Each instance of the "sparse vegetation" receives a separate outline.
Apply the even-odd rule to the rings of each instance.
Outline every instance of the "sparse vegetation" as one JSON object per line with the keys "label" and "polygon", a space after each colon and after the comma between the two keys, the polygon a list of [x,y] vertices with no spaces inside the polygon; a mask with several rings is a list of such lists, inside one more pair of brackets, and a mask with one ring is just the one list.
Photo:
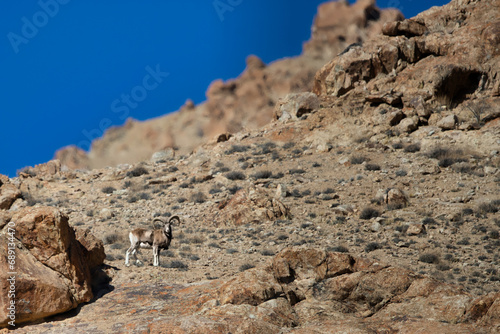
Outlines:
{"label": "sparse vegetation", "polygon": [[243,145],[232,145],[230,149],[229,149],[224,152],[227,156],[228,155],[235,153],[240,153],[247,152],[250,148],[249,146]]}
{"label": "sparse vegetation", "polygon": [[255,265],[247,263],[244,264],[239,267],[239,271],[241,272],[245,271],[249,269],[255,268]]}
{"label": "sparse vegetation", "polygon": [[364,162],[366,162],[368,159],[364,156],[351,156],[349,162],[354,165],[361,164]]}
{"label": "sparse vegetation", "polygon": [[226,173],[225,176],[227,179],[232,180],[245,180],[246,178],[245,174],[241,172],[237,171],[231,171],[233,172]]}
{"label": "sparse vegetation", "polygon": [[403,144],[399,142],[397,143],[392,144],[392,147],[395,149],[401,149],[403,148]]}
{"label": "sparse vegetation", "polygon": [[266,256],[273,256],[276,254],[273,251],[269,250],[263,250],[259,253],[261,253],[261,255]]}
{"label": "sparse vegetation", "polygon": [[419,260],[421,262],[432,264],[436,264],[439,263],[439,258],[436,254],[430,253],[427,253],[420,255]]}
{"label": "sparse vegetation", "polygon": [[367,220],[372,219],[370,218],[375,218],[380,216],[380,212],[378,210],[368,207],[362,210],[360,215],[360,219]]}
{"label": "sparse vegetation", "polygon": [[151,198],[151,196],[147,193],[143,192],[138,194],[139,199],[146,200],[150,200]]}
{"label": "sparse vegetation", "polygon": [[106,194],[112,194],[116,189],[114,187],[108,186],[109,187],[105,187],[101,189],[102,192]]}
{"label": "sparse vegetation", "polygon": [[211,195],[215,194],[220,193],[223,191],[218,187],[214,187],[209,190],[209,194],[213,194]]}
{"label": "sparse vegetation", "polygon": [[382,245],[377,242],[371,242],[367,244],[365,248],[365,252],[371,252],[375,250],[383,248],[382,247]]}
{"label": "sparse vegetation", "polygon": [[264,179],[271,178],[273,174],[271,171],[267,170],[262,170],[264,171],[259,171],[253,174],[252,177],[252,178],[257,179]]}
{"label": "sparse vegetation", "polygon": [[349,251],[346,247],[342,246],[335,246],[333,247],[328,247],[327,250],[333,252],[335,252],[348,253]]}
{"label": "sparse vegetation", "polygon": [[202,192],[198,192],[191,195],[191,201],[195,203],[201,204],[205,202],[206,201],[206,197]]}
{"label": "sparse vegetation", "polygon": [[369,163],[365,165],[365,169],[369,171],[377,171],[381,169],[380,165],[374,164]]}
{"label": "sparse vegetation", "polygon": [[126,175],[129,177],[138,177],[144,175],[149,174],[148,170],[145,167],[139,166],[137,167],[136,167],[132,170],[127,172]]}
{"label": "sparse vegetation", "polygon": [[234,195],[237,192],[242,189],[241,187],[237,186],[233,186],[229,188],[228,187],[228,192],[229,190],[230,194]]}
{"label": "sparse vegetation", "polygon": [[188,265],[181,261],[177,260],[173,260],[165,264],[166,265],[161,265],[162,267],[167,268],[173,268],[178,269],[182,271],[184,271],[188,269]]}
{"label": "sparse vegetation", "polygon": [[421,148],[420,145],[421,144],[415,143],[414,144],[410,144],[404,147],[404,151],[408,153],[412,153],[419,152]]}
{"label": "sparse vegetation", "polygon": [[399,177],[403,177],[408,175],[407,171],[405,170],[399,170],[395,172],[395,175]]}
{"label": "sparse vegetation", "polygon": [[118,235],[115,233],[111,233],[113,234],[108,234],[104,237],[103,242],[106,245],[115,243],[118,239]]}
{"label": "sparse vegetation", "polygon": [[461,149],[453,148],[449,148],[441,146],[437,146],[430,151],[426,154],[429,158],[437,159],[439,167],[448,167],[456,163],[461,162],[465,162],[468,160],[465,156],[464,151]]}
{"label": "sparse vegetation", "polygon": [[484,202],[479,205],[476,210],[477,213],[484,215],[488,213],[495,213],[499,211],[499,206],[497,202],[496,201],[493,201],[489,202]]}

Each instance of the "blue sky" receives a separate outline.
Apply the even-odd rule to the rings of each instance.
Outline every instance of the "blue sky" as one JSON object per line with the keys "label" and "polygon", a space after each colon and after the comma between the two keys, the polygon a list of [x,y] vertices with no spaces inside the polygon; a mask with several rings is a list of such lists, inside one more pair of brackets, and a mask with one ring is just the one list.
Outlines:
{"label": "blue sky", "polygon": [[[215,0],[193,1],[129,0],[44,0],[24,1],[1,1],[0,9],[0,173],[14,177],[18,169],[50,160],[58,148],[73,144],[88,150],[91,138],[102,135],[102,131],[110,125],[122,125],[127,117],[143,120],[162,115],[176,110],[189,98],[198,103],[205,101],[205,92],[210,82],[218,78],[227,79],[237,77],[245,69],[245,58],[253,53],[268,63],[282,57],[300,55],[303,42],[309,39],[313,17],[321,0]],[[398,7],[408,18],[434,5],[441,5],[448,2],[440,0],[420,1],[383,0],[378,2],[378,7]]]}

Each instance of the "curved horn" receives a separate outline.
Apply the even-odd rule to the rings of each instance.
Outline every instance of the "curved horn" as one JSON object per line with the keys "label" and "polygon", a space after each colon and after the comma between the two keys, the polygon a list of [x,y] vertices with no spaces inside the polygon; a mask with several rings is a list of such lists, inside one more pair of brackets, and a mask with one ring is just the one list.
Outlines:
{"label": "curved horn", "polygon": [[164,224],[166,224],[166,221],[163,219],[159,217],[157,217],[153,219],[153,223],[157,221],[159,221]]}
{"label": "curved horn", "polygon": [[169,220],[168,222],[170,223],[174,220],[177,220],[179,224],[181,223],[180,218],[176,215],[174,216],[172,216]]}
{"label": "curved horn", "polygon": [[[153,229],[162,228],[165,224],[166,226],[166,221],[163,219],[159,217],[155,217],[153,220],[152,225],[153,225]],[[155,222],[157,222],[157,221],[161,222],[161,227],[159,227],[155,226]]]}

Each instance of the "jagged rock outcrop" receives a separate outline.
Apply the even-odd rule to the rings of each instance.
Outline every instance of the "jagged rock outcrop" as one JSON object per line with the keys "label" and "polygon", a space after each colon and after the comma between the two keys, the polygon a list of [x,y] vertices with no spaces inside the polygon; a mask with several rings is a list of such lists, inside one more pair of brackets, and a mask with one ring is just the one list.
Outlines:
{"label": "jagged rock outcrop", "polygon": [[[500,327],[500,293],[492,293],[475,299],[458,287],[400,268],[370,261],[344,253],[326,252],[320,249],[303,247],[291,247],[283,250],[265,265],[245,271],[235,276],[188,286],[157,284],[126,284],[82,310],[82,316],[93,321],[84,323],[43,324],[30,327],[32,334],[48,328],[59,333],[69,333],[75,329],[93,331],[141,331],[146,329],[151,333],[279,333],[329,333],[338,332],[367,333],[384,331],[390,333],[495,333]],[[113,323],[107,320],[108,316],[113,316]]]}
{"label": "jagged rock outcrop", "polygon": [[52,178],[61,171],[61,163],[59,160],[55,159],[42,164],[35,165],[34,167],[26,167],[19,172],[19,176],[23,178],[36,177],[41,179],[48,178]]}
{"label": "jagged rock outcrop", "polygon": [[282,203],[279,199],[271,196],[263,189],[255,187],[250,187],[247,189],[242,189],[235,193],[232,198],[219,204],[218,206],[219,210],[212,219],[218,225],[233,224],[238,226],[253,222],[271,221],[279,218],[286,219],[289,214],[289,208]]}
{"label": "jagged rock outcrop", "polygon": [[12,205],[16,199],[21,197],[21,191],[14,185],[10,183],[8,177],[0,174],[0,210],[8,210]]}
{"label": "jagged rock outcrop", "polygon": [[381,10],[376,7],[375,0],[360,0],[351,6],[347,1],[331,2],[319,6],[318,13],[313,26],[311,40],[304,45],[304,51],[301,56],[277,61],[266,66],[257,56],[248,56],[246,69],[237,79],[225,81],[215,80],[206,91],[207,101],[196,106],[189,100],[178,112],[143,122],[128,120],[125,125],[107,130],[102,138],[94,140],[89,154],[73,146],[59,150],[54,157],[70,168],[97,168],[146,160],[155,152],[171,147],[175,147],[180,155],[189,153],[199,145],[222,133],[235,133],[244,128],[255,129],[272,121],[274,106],[279,99],[290,93],[310,91],[317,70],[351,43],[359,43],[380,33],[384,23],[403,18],[402,14],[396,9]]}
{"label": "jagged rock outcrop", "polygon": [[[96,240],[89,234],[79,234],[79,239],[76,238],[74,229],[68,225],[68,217],[55,208],[49,207],[25,208],[14,214],[11,220],[12,224],[6,224],[1,231],[0,246],[2,250],[12,249],[15,257],[13,264],[8,262],[8,258],[4,256],[0,257],[0,279],[4,282],[13,275],[16,279],[14,284],[16,313],[15,324],[30,322],[73,309],[81,303],[90,301],[93,297],[91,286],[91,271],[102,264],[105,256],[102,242]],[[6,326],[10,320],[7,306],[10,302],[8,294],[11,285],[2,284],[0,296],[0,326]],[[13,239],[8,233],[15,229]],[[12,272],[17,274],[8,274]]]}
{"label": "jagged rock outcrop", "polygon": [[363,44],[353,46],[327,64],[316,74],[314,92],[328,99],[335,105],[348,105],[350,113],[363,114],[364,119],[384,131],[393,126],[400,132],[413,132],[421,125],[436,125],[445,130],[458,128],[469,129],[500,116],[498,111],[500,75],[500,52],[498,47],[500,40],[499,2],[495,0],[465,1],[454,0],[448,5],[433,8],[413,18],[399,22],[389,22],[383,26],[384,35],[377,36]]}

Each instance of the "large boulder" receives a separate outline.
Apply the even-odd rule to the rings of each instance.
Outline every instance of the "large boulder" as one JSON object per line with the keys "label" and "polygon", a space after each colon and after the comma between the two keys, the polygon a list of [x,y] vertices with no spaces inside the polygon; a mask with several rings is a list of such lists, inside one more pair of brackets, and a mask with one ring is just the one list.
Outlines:
{"label": "large boulder", "polygon": [[8,210],[12,205],[16,199],[21,197],[21,191],[14,185],[0,180],[0,210]]}
{"label": "large boulder", "polygon": [[214,222],[218,225],[223,225],[227,224],[234,225],[242,225],[253,222],[272,221],[282,218],[287,219],[289,212],[289,208],[281,202],[278,198],[274,197],[264,189],[252,186],[246,189],[242,189],[235,193],[232,198],[227,201],[220,203],[218,207],[219,210],[213,218]]}
{"label": "large boulder", "polygon": [[[7,257],[0,257],[0,281],[5,282],[13,276],[16,281],[11,285],[1,284],[0,299],[0,326],[5,326],[13,319],[8,317],[7,305],[11,302],[7,297],[9,290],[15,289],[15,301],[16,309],[15,324],[30,322],[55,314],[65,312],[74,308],[81,303],[90,301],[93,297],[91,286],[91,270],[103,263],[104,255],[104,249],[95,242],[89,235],[81,234],[80,240],[84,241],[85,247],[76,239],[75,230],[68,225],[68,217],[57,209],[52,207],[27,208],[14,214],[11,220],[1,231],[0,248],[5,250],[10,248],[15,258],[13,263],[9,263]],[[13,235],[8,233],[15,231]]]}

